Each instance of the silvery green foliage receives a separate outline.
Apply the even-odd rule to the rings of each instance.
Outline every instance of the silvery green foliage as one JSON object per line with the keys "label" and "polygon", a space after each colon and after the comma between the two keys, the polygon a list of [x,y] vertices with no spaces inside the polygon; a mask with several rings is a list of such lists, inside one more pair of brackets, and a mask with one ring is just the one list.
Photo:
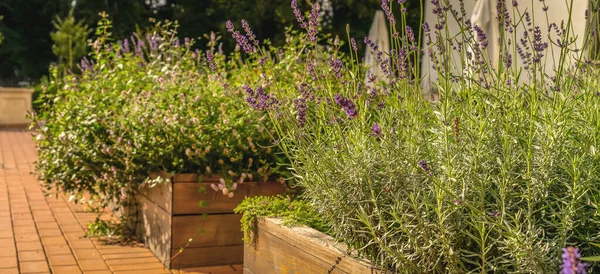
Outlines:
{"label": "silvery green foliage", "polygon": [[[502,29],[513,46],[501,50],[500,64],[493,65],[483,56],[490,42],[484,32],[469,24],[459,7],[448,7],[448,1],[433,0],[432,5],[439,19],[434,27],[424,24],[421,33],[403,25],[405,13],[390,26],[392,37],[392,52],[382,52],[368,39],[363,40],[375,53],[385,77],[381,79],[365,74],[354,49],[346,57],[333,37],[321,35],[321,44],[314,43],[314,33],[289,37],[287,46],[277,54],[283,58],[255,66],[263,68],[270,82],[248,82],[246,90],[249,105],[270,115],[280,147],[290,157],[297,184],[305,190],[304,196],[332,225],[332,233],[378,265],[399,273],[557,273],[561,258],[561,249],[569,244],[579,246],[583,256],[598,253],[598,248],[588,244],[600,242],[598,208],[600,193],[600,114],[599,71],[588,63],[586,52],[572,47],[574,34],[568,32],[568,22],[548,26],[560,36],[557,44],[544,42],[537,26],[525,27],[528,38],[517,48],[517,43],[523,34],[509,31],[520,24],[527,26],[531,11],[519,10],[518,4],[498,2]],[[437,85],[439,92],[433,100],[423,94],[416,79],[421,58],[431,58],[440,78]],[[546,57],[551,47],[557,47],[563,65],[557,66],[553,78],[545,74]],[[465,31],[448,39],[446,22],[454,19]],[[403,9],[405,2],[383,1],[388,18],[394,8]],[[506,18],[507,9],[516,9],[523,20]],[[256,49],[255,60],[278,53]],[[298,21],[306,26],[302,12],[292,5]],[[574,56],[578,62],[572,67],[566,62]],[[278,101],[275,107],[255,103]],[[454,50],[464,59],[454,60]],[[534,12],[543,17],[544,10]],[[423,45],[415,36],[424,38]]]}

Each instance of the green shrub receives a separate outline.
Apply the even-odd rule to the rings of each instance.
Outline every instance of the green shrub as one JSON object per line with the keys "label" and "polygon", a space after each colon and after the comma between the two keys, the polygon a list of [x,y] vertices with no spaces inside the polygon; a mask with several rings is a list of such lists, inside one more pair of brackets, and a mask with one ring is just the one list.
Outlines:
{"label": "green shrub", "polygon": [[[600,224],[598,202],[600,198],[600,114],[599,71],[584,66],[585,51],[575,48],[569,22],[559,28],[559,44],[544,44],[538,28],[527,25],[532,11],[525,11],[516,6],[500,7],[517,11],[523,18],[513,20],[499,15],[504,37],[499,64],[493,64],[485,57],[487,40],[461,15],[458,7],[448,7],[447,1],[431,1],[438,15],[438,26],[424,26],[424,31],[415,33],[403,24],[389,26],[393,35],[391,52],[383,52],[372,45],[385,76],[378,78],[367,75],[356,58],[346,59],[337,50],[335,39],[328,48],[315,43],[316,15],[305,19],[308,34],[289,41],[282,54],[287,57],[265,65],[266,78],[275,85],[247,81],[247,101],[261,113],[268,113],[280,147],[289,156],[297,184],[305,190],[303,197],[331,226],[331,233],[382,267],[401,273],[557,273],[563,248],[570,245],[580,246],[582,255],[598,254],[599,248],[590,244],[600,240]],[[429,53],[439,74],[439,100],[432,101],[424,97],[419,81],[420,51]],[[553,47],[560,49],[560,55],[552,58],[563,61],[554,68],[556,75],[552,77],[545,73],[548,51]],[[465,31],[457,35],[448,33],[446,21],[456,21]],[[251,59],[257,62],[268,53],[250,46]],[[273,107],[263,107],[254,103],[255,99],[281,102]],[[523,34],[509,31],[517,26],[524,27],[526,36],[517,49],[516,45]],[[242,49],[246,47],[244,40],[234,33]],[[571,68],[566,60],[578,60],[577,66]],[[286,69],[298,65],[307,69],[303,71]],[[398,8],[394,1],[383,1],[387,5]],[[453,59],[453,52],[459,52],[460,60]],[[397,22],[406,22],[404,12]],[[421,45],[417,37],[424,37],[425,44]],[[517,67],[517,60],[526,65]],[[472,59],[464,58],[468,51]]]}
{"label": "green shrub", "polygon": [[259,196],[257,197],[249,197],[237,206],[234,212],[239,214],[243,214],[241,221],[241,226],[244,233],[244,241],[249,244],[255,240],[254,235],[256,228],[256,223],[259,219],[271,217],[281,218],[285,226],[298,226],[305,225],[320,231],[324,232],[328,231],[330,225],[318,215],[312,206],[305,201],[296,199],[292,200],[290,197],[276,196],[263,197]]}
{"label": "green shrub", "polygon": [[[241,73],[235,63],[225,63],[225,57],[216,50],[217,36],[209,41],[211,50],[206,52],[194,51],[192,38],[180,43],[176,36],[176,23],[158,23],[142,37],[135,35],[125,41],[111,42],[109,19],[103,18],[97,30],[98,37],[93,43],[90,59],[84,58],[81,62],[81,75],[67,74],[61,77],[54,69],[48,89],[54,91],[42,95],[43,112],[35,118],[34,123],[41,125],[36,138],[38,150],[37,172],[48,188],[67,192],[77,198],[87,192],[100,198],[102,207],[109,201],[124,202],[141,183],[155,183],[165,178],[149,181],[149,175],[154,172],[216,174],[223,176],[226,180],[212,188],[229,196],[234,195],[237,184],[249,181],[282,180],[286,173],[279,165],[287,161],[272,144],[268,130],[258,122],[262,118],[246,109],[241,98],[223,83],[229,74]],[[213,73],[211,69],[217,62],[220,68]]]}

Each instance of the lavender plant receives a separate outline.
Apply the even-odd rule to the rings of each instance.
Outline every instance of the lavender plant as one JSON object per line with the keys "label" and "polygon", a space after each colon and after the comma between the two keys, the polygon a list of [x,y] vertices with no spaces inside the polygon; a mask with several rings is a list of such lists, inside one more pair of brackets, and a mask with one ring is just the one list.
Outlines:
{"label": "lavender plant", "polygon": [[238,184],[250,181],[282,180],[287,170],[280,170],[280,163],[287,161],[271,143],[269,131],[258,121],[262,115],[250,115],[241,100],[232,100],[236,95],[228,91],[224,83],[229,74],[240,74],[237,63],[227,63],[225,55],[217,49],[219,37],[213,34],[208,37],[208,51],[193,50],[194,39],[177,39],[177,24],[172,22],[157,22],[154,28],[121,41],[111,41],[110,22],[105,16],[99,23],[96,40],[91,44],[94,53],[81,61],[81,75],[68,74],[61,77],[55,76],[51,84],[56,93],[48,93],[41,100],[52,103],[33,120],[39,126],[37,137],[38,158],[36,171],[48,189],[66,192],[78,200],[87,192],[99,199],[101,208],[109,202],[126,203],[134,190],[142,184],[155,183],[162,180],[150,180],[149,176],[154,172],[213,174],[221,175],[224,179],[212,189],[230,197],[234,195]]}
{"label": "lavender plant", "polygon": [[[384,53],[367,37],[363,41],[375,54],[384,76],[371,75],[359,62],[355,38],[347,37],[351,50],[347,55],[340,52],[340,40],[315,33],[319,6],[314,4],[307,19],[292,0],[291,7],[305,33],[290,37],[276,59],[269,58],[275,51],[248,44],[229,24],[235,39],[250,56],[247,60],[265,76],[250,78],[238,89],[245,92],[248,105],[269,116],[279,147],[290,159],[296,183],[304,189],[303,197],[331,224],[331,233],[383,268],[400,273],[458,273],[475,272],[556,273],[560,269],[562,248],[569,245],[579,246],[581,254],[598,254],[598,248],[586,243],[599,241],[600,160],[597,147],[600,141],[599,72],[593,66],[586,47],[596,38],[597,28],[590,24],[581,46],[572,30],[572,21],[554,22],[546,13],[552,6],[542,1],[542,10],[526,9],[516,1],[497,1],[499,40],[490,40],[481,26],[473,25],[467,17],[462,0],[457,7],[444,0],[431,0],[431,6],[436,17],[436,24],[425,23],[419,32],[406,25],[405,1],[381,1],[390,23],[392,48]],[[421,88],[419,65],[422,59],[429,60],[438,74],[436,85],[439,99],[431,100]],[[598,2],[585,14],[593,20],[598,14]],[[487,50],[489,46],[498,47],[497,64]],[[461,33],[450,33],[449,21],[460,25]],[[533,18],[545,18],[548,26],[536,26]],[[394,8],[402,11],[399,18],[392,17]],[[574,1],[567,1],[572,11]]]}

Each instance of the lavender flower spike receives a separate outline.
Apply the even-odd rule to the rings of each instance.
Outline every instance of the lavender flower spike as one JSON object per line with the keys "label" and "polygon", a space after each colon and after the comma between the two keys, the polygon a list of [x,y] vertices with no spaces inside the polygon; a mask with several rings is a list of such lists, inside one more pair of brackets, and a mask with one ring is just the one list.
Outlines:
{"label": "lavender flower spike", "polygon": [[378,123],[374,123],[374,124],[371,129],[374,135],[376,136],[380,136],[382,132],[382,130],[379,124]]}
{"label": "lavender flower spike", "polygon": [[580,257],[579,249],[571,246],[563,249],[562,260],[563,262],[562,267],[561,274],[587,274],[586,268],[586,264],[581,262],[580,261],[581,255]]}
{"label": "lavender flower spike", "polygon": [[307,25],[301,11],[300,10],[297,6],[297,0],[292,0],[291,5],[292,10],[293,8],[293,12],[297,20],[300,24],[301,28],[307,29]]}

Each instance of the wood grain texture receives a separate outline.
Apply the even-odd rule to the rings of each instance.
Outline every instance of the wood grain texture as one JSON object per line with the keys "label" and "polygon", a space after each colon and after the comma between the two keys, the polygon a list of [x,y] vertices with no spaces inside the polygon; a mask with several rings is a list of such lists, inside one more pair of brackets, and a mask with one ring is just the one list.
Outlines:
{"label": "wood grain texture", "polygon": [[[233,210],[244,198],[258,195],[269,196],[283,193],[286,189],[284,185],[277,183],[258,183],[250,182],[239,185],[234,192],[234,196],[230,198],[224,195],[220,192],[215,192],[211,187],[212,183],[186,182],[175,182],[173,185],[173,194],[175,198],[173,201],[173,214],[177,215],[182,214],[222,213],[233,213]],[[199,201],[204,201],[208,203],[208,207],[199,207]],[[204,191],[200,191],[201,187]]]}
{"label": "wood grain texture", "polygon": [[[202,247],[192,248],[187,248],[180,254],[172,259],[171,267],[176,269],[180,268],[208,266],[235,264],[241,264],[243,261],[244,245],[235,245],[231,246]],[[172,255],[175,256],[179,251],[179,249],[172,249]]]}
{"label": "wood grain texture", "polygon": [[151,251],[166,267],[170,267],[170,259],[172,243],[172,215],[158,206],[151,200],[142,195],[138,195],[137,199],[139,207],[138,206],[139,213],[136,232],[137,235]]}
{"label": "wood grain texture", "polygon": [[188,247],[205,247],[218,246],[243,245],[243,234],[240,227],[241,214],[219,214],[217,215],[208,215],[205,217],[201,215],[177,216],[173,216],[173,237],[172,248],[177,249],[185,246],[189,243],[189,239],[192,238],[192,241]]}
{"label": "wood grain texture", "polygon": [[256,246],[246,246],[244,250],[244,266],[248,273],[287,273],[291,274],[318,273],[327,273],[334,265],[333,273],[371,274],[380,273],[369,262],[354,258],[346,254],[346,247],[342,244],[337,243],[334,239],[322,233],[307,227],[300,227],[290,228],[283,226],[281,220],[268,218],[258,222],[257,241]]}

